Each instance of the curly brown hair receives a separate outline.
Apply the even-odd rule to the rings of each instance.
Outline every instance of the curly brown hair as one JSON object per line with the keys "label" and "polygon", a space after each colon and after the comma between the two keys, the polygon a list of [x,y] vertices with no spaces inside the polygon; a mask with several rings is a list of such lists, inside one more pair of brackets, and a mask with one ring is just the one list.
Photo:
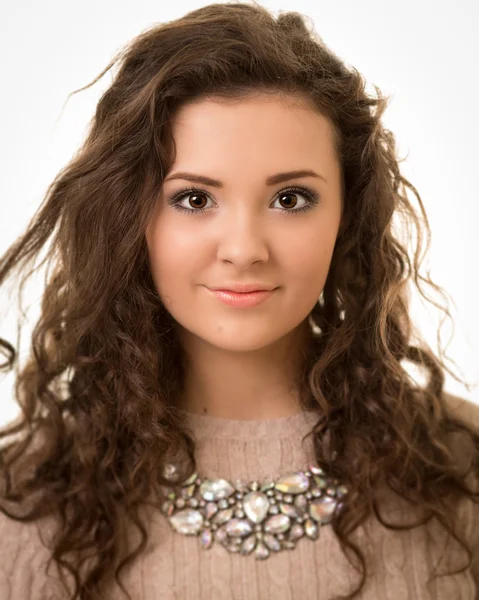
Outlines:
{"label": "curly brown hair", "polygon": [[[0,285],[12,271],[32,261],[52,238],[45,259],[53,268],[46,281],[39,318],[32,333],[32,351],[16,379],[15,391],[22,417],[1,430],[2,513],[15,520],[32,521],[48,515],[59,515],[57,536],[50,558],[74,577],[73,600],[101,597],[101,588],[114,577],[130,599],[118,573],[144,550],[149,537],[139,509],[152,497],[159,507],[163,499],[160,486],[168,484],[161,470],[171,452],[188,455],[184,478],[195,472],[195,445],[174,402],[182,388],[185,358],[176,335],[175,323],[158,296],[149,267],[145,233],[158,193],[174,159],[173,118],[182,103],[207,96],[244,99],[261,91],[302,97],[332,124],[342,172],[344,215],[324,289],[310,316],[319,334],[313,337],[300,384],[305,405],[317,407],[321,415],[312,432],[317,463],[349,487],[347,503],[331,524],[343,550],[358,557],[362,576],[359,587],[347,598],[353,598],[362,590],[368,573],[361,550],[349,537],[372,513],[387,527],[406,530],[436,518],[466,551],[470,567],[472,551],[456,529],[456,503],[464,497],[477,503],[478,431],[449,412],[443,391],[446,367],[441,347],[437,357],[413,326],[409,313],[408,285],[413,284],[423,297],[451,317],[449,310],[430,299],[420,287],[425,283],[446,297],[441,288],[419,273],[424,230],[429,244],[430,230],[423,203],[414,186],[400,172],[394,137],[380,121],[389,101],[375,85],[376,95],[366,94],[364,78],[330,51],[301,14],[289,11],[274,16],[255,2],[207,5],[171,22],[155,24],[126,45],[87,88],[120,60],[119,72],[100,99],[83,146],[50,184],[42,204],[23,233],[0,259]],[[378,491],[382,484],[421,510],[423,518],[417,523],[399,527],[381,518]],[[123,527],[129,523],[141,533],[141,544],[129,554],[123,543]],[[9,357],[2,370],[12,369],[17,353],[9,342],[0,338],[0,345]],[[409,236],[403,243],[392,224],[395,216],[402,217]],[[422,386],[407,372],[407,361],[427,375]],[[411,261],[407,248],[414,225],[419,238]],[[321,440],[327,431],[334,460],[324,454]],[[408,199],[407,188],[417,197],[423,221]],[[20,292],[35,268],[22,277]]]}

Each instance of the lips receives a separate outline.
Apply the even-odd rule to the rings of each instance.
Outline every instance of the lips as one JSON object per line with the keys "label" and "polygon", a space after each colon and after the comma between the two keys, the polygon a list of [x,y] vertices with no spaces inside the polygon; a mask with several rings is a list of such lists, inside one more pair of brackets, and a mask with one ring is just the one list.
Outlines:
{"label": "lips", "polygon": [[246,291],[239,291],[234,289],[224,288],[212,288],[214,292],[215,291],[222,292],[226,292],[234,294],[245,294],[259,292],[267,291],[269,290],[259,289],[253,289]]}
{"label": "lips", "polygon": [[253,283],[247,284],[233,283],[229,282],[222,286],[208,287],[213,291],[221,291],[235,293],[245,293],[267,291],[271,291],[277,288],[268,284],[260,283]]}
{"label": "lips", "polygon": [[238,293],[233,291],[225,290],[209,290],[217,299],[223,303],[236,308],[250,308],[261,304],[271,296],[274,292],[274,290],[268,290]]}

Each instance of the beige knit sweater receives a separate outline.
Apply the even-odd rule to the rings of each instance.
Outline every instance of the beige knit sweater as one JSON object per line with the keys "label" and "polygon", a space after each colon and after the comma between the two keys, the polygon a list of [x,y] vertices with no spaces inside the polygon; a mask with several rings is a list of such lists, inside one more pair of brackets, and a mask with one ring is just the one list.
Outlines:
{"label": "beige knit sweater", "polygon": [[[230,553],[216,542],[207,550],[200,547],[199,538],[177,533],[159,511],[152,511],[148,518],[150,540],[145,551],[125,572],[123,580],[133,600],[324,600],[353,589],[360,578],[344,556],[330,525],[322,525],[318,540],[300,539],[295,549],[274,553],[266,560]],[[369,579],[359,598],[371,600],[474,600],[479,598],[479,506],[468,501],[457,507],[469,542],[473,544],[474,562],[472,568],[463,573],[436,579],[428,585],[427,580],[442,553],[445,535],[441,527],[432,528],[432,540],[428,545],[425,526],[403,532],[386,529],[373,519],[357,530],[353,539],[359,544],[368,561]],[[315,413],[305,412],[289,417],[260,421],[237,421],[190,414],[188,418],[196,436],[198,469],[202,476],[246,480],[274,478],[292,471],[303,469],[314,462],[311,438],[302,447],[300,438],[309,431],[316,418]],[[50,577],[44,573],[44,564],[49,554],[40,541],[38,526],[11,521],[0,512],[0,600],[63,600],[67,597],[53,576],[54,566],[50,570]],[[461,568],[466,563],[457,546],[450,542],[437,572]],[[394,500],[383,515],[386,520],[411,519],[411,514],[400,501]],[[460,416],[479,425],[479,407],[469,402],[460,404]],[[118,587],[106,600],[119,600],[124,597]],[[46,522],[39,527],[46,538],[52,529]]]}

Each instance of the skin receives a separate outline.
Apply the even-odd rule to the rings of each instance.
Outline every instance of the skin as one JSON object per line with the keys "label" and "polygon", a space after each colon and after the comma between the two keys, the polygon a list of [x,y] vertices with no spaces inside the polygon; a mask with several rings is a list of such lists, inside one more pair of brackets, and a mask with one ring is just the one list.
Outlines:
{"label": "skin", "polygon": [[[178,399],[178,405],[192,413],[230,419],[270,419],[294,415],[302,409],[293,382],[301,367],[305,345],[312,334],[308,318],[324,287],[342,216],[340,165],[333,146],[332,126],[327,119],[296,98],[259,94],[255,97],[230,103],[211,97],[183,105],[175,117],[173,130],[177,151],[175,163],[167,174],[146,233],[151,272],[159,295],[178,325],[179,337],[188,357],[188,367],[183,396]],[[262,282],[278,287],[267,301],[253,308],[239,309],[223,304],[204,286],[219,287],[227,281],[244,282]],[[265,179],[275,173],[309,168],[326,178],[298,177],[272,185],[266,185]],[[306,185],[319,193],[319,203],[309,211],[293,214],[309,200],[302,192],[285,192],[289,187]],[[176,192],[192,187],[201,188],[204,192],[188,193],[179,204],[194,211],[205,207],[205,213],[182,213],[167,203]],[[188,171],[222,181],[223,188],[171,177],[179,171]]]}

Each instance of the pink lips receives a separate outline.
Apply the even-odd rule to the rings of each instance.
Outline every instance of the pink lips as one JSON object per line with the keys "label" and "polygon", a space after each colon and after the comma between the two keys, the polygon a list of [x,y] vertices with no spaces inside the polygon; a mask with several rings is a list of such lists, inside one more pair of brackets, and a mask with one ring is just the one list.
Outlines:
{"label": "pink lips", "polygon": [[259,305],[271,296],[275,290],[253,291],[255,292],[241,293],[233,292],[229,290],[208,290],[215,295],[217,299],[226,304],[238,308],[246,308]]}

